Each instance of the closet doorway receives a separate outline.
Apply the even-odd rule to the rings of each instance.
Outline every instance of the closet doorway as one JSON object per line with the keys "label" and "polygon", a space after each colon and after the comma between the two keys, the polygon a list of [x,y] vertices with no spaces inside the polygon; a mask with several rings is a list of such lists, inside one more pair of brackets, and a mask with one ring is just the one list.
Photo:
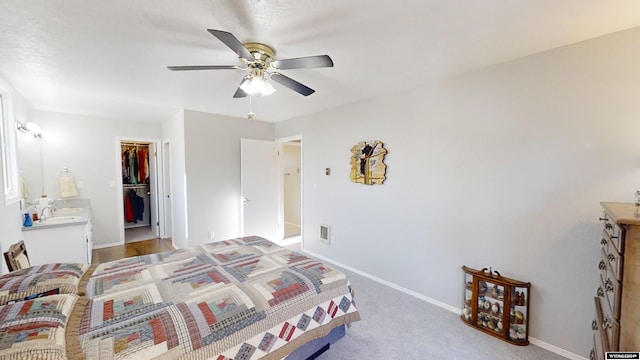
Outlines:
{"label": "closet doorway", "polygon": [[124,233],[124,242],[128,243],[159,238],[158,179],[157,159],[156,152],[157,144],[153,141],[129,140],[120,140],[120,168],[122,191],[121,197],[122,201],[122,214]]}
{"label": "closet doorway", "polygon": [[302,141],[301,136],[279,140],[279,159],[280,167],[282,192],[281,207],[283,215],[284,231],[284,242],[288,243],[300,241],[301,236],[302,224]]}

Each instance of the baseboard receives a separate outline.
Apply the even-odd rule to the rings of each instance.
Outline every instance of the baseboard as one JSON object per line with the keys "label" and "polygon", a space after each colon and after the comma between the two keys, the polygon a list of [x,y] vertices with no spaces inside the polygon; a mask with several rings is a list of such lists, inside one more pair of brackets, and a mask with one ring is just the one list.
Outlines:
{"label": "baseboard", "polygon": [[541,340],[537,339],[533,337],[528,337],[530,344],[532,344],[549,351],[565,357],[572,360],[588,360],[588,359],[579,355],[545,342]]}
{"label": "baseboard", "polygon": [[297,227],[301,227],[301,225],[300,224],[288,221],[284,221],[284,223],[289,225]]}
{"label": "baseboard", "polygon": [[[352,272],[376,282],[385,285],[439,307],[459,315],[461,314],[461,309],[408,289],[393,283],[347,265],[336,261],[303,248],[302,251],[322,260],[328,262]],[[529,337],[530,343],[537,346],[572,360],[587,360],[586,358],[535,338]]]}

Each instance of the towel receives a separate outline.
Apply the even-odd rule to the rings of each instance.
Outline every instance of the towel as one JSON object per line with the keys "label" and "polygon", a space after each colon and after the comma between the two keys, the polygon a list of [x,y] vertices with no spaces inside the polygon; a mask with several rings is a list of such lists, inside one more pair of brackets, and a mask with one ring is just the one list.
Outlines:
{"label": "towel", "polygon": [[70,197],[78,195],[78,192],[73,177],[69,176],[62,176],[60,179],[60,197]]}
{"label": "towel", "polygon": [[27,185],[26,181],[21,172],[19,177],[20,185],[21,199],[26,199],[28,198],[28,194]]}

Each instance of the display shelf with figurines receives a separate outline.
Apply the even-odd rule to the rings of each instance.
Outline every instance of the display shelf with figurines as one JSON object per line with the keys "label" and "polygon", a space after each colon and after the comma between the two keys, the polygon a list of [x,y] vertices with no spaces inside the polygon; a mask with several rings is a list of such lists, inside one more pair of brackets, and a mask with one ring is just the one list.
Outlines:
{"label": "display shelf with figurines", "polygon": [[528,296],[528,289],[523,287],[514,287],[512,290],[512,297],[510,314],[511,322],[509,333],[509,338],[514,341],[523,341],[527,339],[527,321],[528,316],[524,315],[528,312],[527,300]]}
{"label": "display shelf with figurines", "polygon": [[499,272],[488,269],[477,270],[463,266],[464,276],[464,300],[461,318],[466,324],[511,343],[519,345],[528,345],[529,304],[530,283],[503,277]]}

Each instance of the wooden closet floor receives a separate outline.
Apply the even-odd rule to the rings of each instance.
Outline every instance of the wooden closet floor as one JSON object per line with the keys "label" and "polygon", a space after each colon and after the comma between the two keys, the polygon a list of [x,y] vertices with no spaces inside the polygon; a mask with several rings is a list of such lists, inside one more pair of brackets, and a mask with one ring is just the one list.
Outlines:
{"label": "wooden closet floor", "polygon": [[129,257],[173,250],[172,239],[156,239],[140,241],[129,243],[123,245],[93,250],[92,255],[92,263],[102,263]]}

